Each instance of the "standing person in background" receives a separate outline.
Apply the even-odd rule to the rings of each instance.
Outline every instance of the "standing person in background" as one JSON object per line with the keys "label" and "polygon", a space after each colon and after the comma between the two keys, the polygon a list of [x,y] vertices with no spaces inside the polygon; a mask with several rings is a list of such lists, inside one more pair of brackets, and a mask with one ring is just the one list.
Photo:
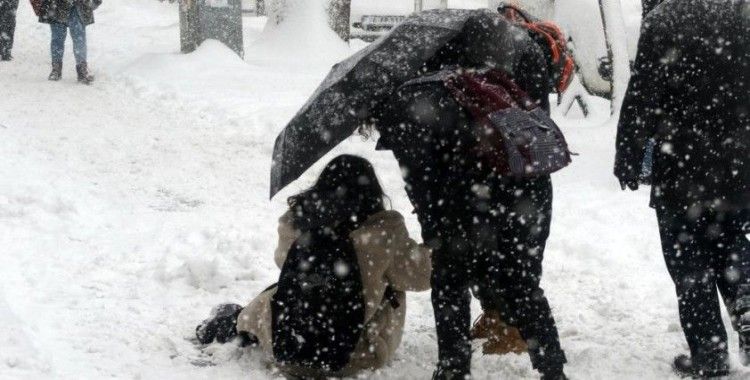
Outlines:
{"label": "standing person in background", "polygon": [[668,0],[648,14],[644,21],[633,73],[624,102],[618,129],[614,172],[624,189],[637,190],[647,141],[653,139],[656,143],[653,159],[651,205],[656,211],[666,265],[675,285],[681,323],[691,354],[675,357],[674,370],[683,375],[702,378],[724,376],[729,373],[727,332],[722,321],[718,289],[739,334],[741,362],[750,363],[750,242],[745,235],[750,227],[750,84],[750,4],[747,0]]}
{"label": "standing person in background", "polygon": [[90,84],[95,79],[88,71],[87,56],[86,26],[94,23],[93,11],[101,5],[102,0],[31,0],[32,4],[40,22],[50,24],[51,30],[51,52],[52,70],[49,76],[49,80],[54,81],[60,80],[62,76],[62,71],[65,42],[69,29],[73,43],[77,75],[79,83]]}
{"label": "standing person in background", "polygon": [[13,46],[16,23],[16,16],[19,0],[0,0],[0,61],[10,61],[13,59],[11,52]]}

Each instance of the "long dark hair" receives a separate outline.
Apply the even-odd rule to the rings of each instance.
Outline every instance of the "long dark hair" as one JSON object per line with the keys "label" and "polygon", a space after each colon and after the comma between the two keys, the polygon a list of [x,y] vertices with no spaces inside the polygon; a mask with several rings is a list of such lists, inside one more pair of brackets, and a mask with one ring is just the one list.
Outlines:
{"label": "long dark hair", "polygon": [[352,155],[340,155],[327,164],[314,185],[307,190],[288,199],[294,227],[303,231],[319,227],[329,227],[333,229],[344,226],[351,230],[355,229],[360,225],[370,216],[385,209],[384,202],[384,194],[373,167],[369,161],[361,157]]}

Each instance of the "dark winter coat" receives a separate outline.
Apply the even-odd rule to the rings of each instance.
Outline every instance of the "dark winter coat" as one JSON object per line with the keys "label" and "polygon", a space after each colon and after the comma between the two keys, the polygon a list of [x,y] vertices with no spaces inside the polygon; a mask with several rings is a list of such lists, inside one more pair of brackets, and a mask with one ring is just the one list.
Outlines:
{"label": "dark winter coat", "polygon": [[35,1],[39,4],[39,21],[43,23],[58,23],[67,24],[71,10],[76,7],[81,20],[84,25],[89,25],[94,23],[94,11],[102,4],[102,0],[36,0],[32,0],[32,4]]}
{"label": "dark winter coat", "polygon": [[634,181],[640,172],[647,140],[654,137],[657,143],[654,155],[652,205],[699,212],[704,208],[728,211],[750,209],[750,51],[750,2],[746,0],[666,0],[645,17],[634,69],[622,109],[616,144],[615,175],[622,180]]}
{"label": "dark winter coat", "polygon": [[662,2],[664,0],[643,0],[641,1],[642,7],[642,14],[644,18],[647,14]]}

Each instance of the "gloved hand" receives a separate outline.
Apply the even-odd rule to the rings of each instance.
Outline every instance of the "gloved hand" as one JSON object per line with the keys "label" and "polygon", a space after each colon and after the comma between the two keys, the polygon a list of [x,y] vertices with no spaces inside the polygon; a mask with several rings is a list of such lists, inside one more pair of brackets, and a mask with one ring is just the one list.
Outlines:
{"label": "gloved hand", "polygon": [[622,190],[626,190],[626,188],[628,188],[633,191],[634,191],[638,190],[639,186],[639,179],[636,177],[632,178],[622,177],[618,177]]}

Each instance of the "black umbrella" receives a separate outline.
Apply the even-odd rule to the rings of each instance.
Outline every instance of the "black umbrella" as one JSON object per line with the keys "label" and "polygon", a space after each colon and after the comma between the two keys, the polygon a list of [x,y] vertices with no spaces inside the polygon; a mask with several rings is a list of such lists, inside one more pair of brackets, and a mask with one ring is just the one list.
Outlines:
{"label": "black umbrella", "polygon": [[500,67],[511,73],[519,41],[528,38],[528,33],[513,26],[496,12],[485,9],[468,10],[442,9],[425,11],[412,15],[386,35],[351,57],[335,65],[315,92],[279,135],[274,146],[270,193],[271,197],[300,176],[311,166],[364,123],[372,110],[389,97],[400,85],[416,76],[426,65],[446,63],[479,66]]}

